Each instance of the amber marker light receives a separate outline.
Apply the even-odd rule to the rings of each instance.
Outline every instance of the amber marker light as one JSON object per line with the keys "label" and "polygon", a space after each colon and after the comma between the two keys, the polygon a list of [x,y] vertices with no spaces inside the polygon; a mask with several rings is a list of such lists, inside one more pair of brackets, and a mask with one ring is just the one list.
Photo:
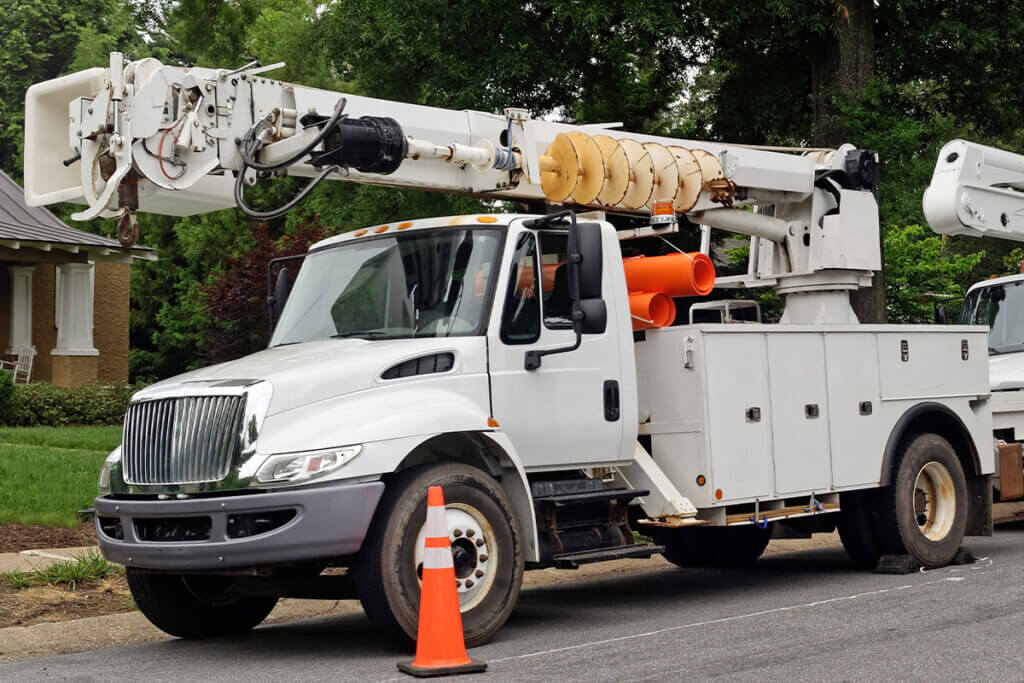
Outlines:
{"label": "amber marker light", "polygon": [[715,497],[717,500],[721,500],[723,496],[723,493],[721,489],[716,489],[715,492]]}
{"label": "amber marker light", "polygon": [[497,428],[500,426],[498,422],[492,417],[489,417],[487,421],[488,426],[493,428]]}
{"label": "amber marker light", "polygon": [[404,230],[409,228],[413,225],[412,224],[411,222],[403,222],[397,226],[397,230]]}
{"label": "amber marker light", "polygon": [[366,234],[367,234],[368,230],[366,229],[361,229],[357,231],[354,234],[355,237],[360,237]]}
{"label": "amber marker light", "polygon": [[704,486],[706,483],[706,479],[704,475],[698,475],[696,479],[696,482],[698,486]]}
{"label": "amber marker light", "polygon": [[497,219],[492,216],[481,216],[477,218],[477,222],[484,223],[496,223]]}
{"label": "amber marker light", "polygon": [[382,225],[374,230],[375,233],[382,233],[388,230],[390,226],[386,225]]}

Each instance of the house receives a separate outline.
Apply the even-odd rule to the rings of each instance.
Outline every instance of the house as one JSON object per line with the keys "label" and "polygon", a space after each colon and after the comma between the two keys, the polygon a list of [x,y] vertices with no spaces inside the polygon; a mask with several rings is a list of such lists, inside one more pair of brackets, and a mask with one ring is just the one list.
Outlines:
{"label": "house", "polygon": [[141,246],[126,248],[114,239],[70,228],[47,209],[27,207],[22,188],[0,170],[0,345],[0,351],[8,361],[26,353],[33,354],[31,379],[68,387],[97,382],[109,384],[129,381],[129,293],[131,264],[137,260],[157,260],[155,250]]}

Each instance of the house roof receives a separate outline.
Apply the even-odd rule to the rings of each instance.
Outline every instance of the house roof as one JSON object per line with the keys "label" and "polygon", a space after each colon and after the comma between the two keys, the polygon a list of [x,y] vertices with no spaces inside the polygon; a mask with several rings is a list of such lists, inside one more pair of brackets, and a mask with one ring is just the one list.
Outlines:
{"label": "house roof", "polygon": [[156,254],[152,248],[138,245],[128,248],[123,247],[118,240],[71,228],[44,207],[29,207],[25,201],[23,189],[0,169],[0,246],[10,246],[10,242],[31,247],[49,249],[44,245],[58,245],[83,248],[91,252],[101,252],[106,255],[118,254],[146,260],[155,260]]}

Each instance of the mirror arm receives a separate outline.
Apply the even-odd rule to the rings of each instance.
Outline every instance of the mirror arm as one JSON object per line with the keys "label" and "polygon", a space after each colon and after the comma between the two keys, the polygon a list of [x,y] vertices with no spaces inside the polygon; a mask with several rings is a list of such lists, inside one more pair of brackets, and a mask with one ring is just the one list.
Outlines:
{"label": "mirror arm", "polygon": [[[539,369],[541,365],[541,360],[543,356],[574,351],[581,346],[582,338],[581,325],[574,321],[574,327],[576,335],[575,341],[572,345],[550,349],[530,350],[526,352],[524,362],[524,368],[528,371]],[[576,314],[574,311],[574,319]]]}

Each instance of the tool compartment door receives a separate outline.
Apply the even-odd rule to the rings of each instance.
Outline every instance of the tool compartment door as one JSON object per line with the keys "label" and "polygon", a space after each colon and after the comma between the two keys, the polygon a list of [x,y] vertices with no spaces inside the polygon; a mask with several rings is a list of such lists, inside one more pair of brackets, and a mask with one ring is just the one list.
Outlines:
{"label": "tool compartment door", "polygon": [[828,434],[828,409],[825,367],[825,352],[823,335],[816,333],[767,334],[770,394],[773,410],[771,415],[775,476],[775,493],[781,495],[793,493],[829,489],[831,481]]}
{"label": "tool compartment door", "polygon": [[744,333],[726,332],[706,334],[707,404],[712,466],[712,486],[723,493],[720,502],[772,495],[774,486],[771,456],[771,410],[768,384],[767,361],[764,335],[759,333]]}

